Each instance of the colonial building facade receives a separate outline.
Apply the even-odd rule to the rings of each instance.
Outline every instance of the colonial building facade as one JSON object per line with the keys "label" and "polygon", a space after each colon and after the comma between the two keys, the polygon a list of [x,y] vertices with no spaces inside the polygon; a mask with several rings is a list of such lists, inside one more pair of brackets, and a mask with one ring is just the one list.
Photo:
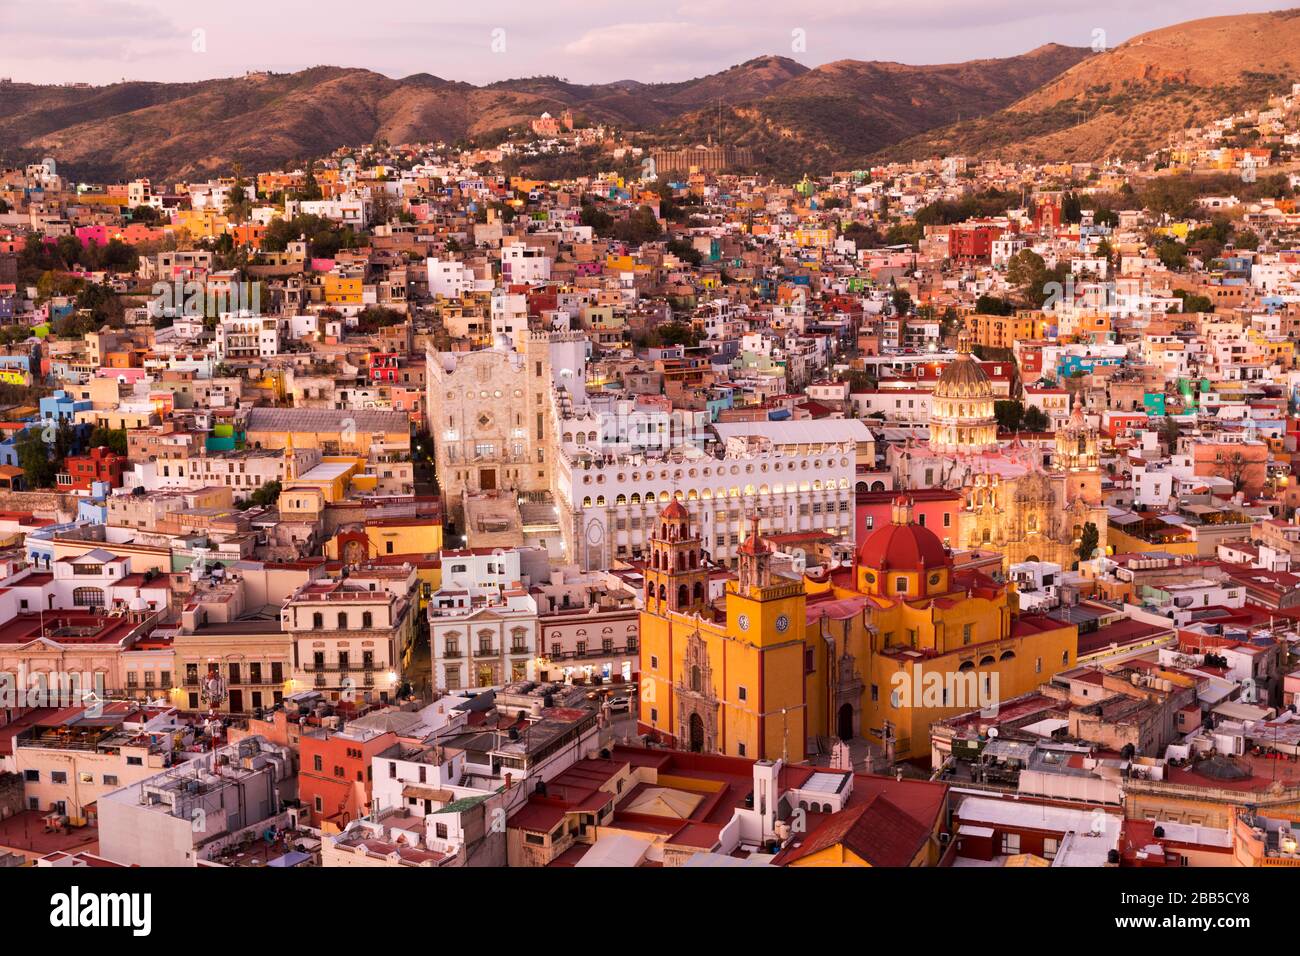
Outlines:
{"label": "colonial building facade", "polygon": [[1069,569],[1076,560],[1086,526],[1091,523],[1098,531],[1098,549],[1106,548],[1107,513],[1102,498],[1096,431],[1089,426],[1081,405],[1076,404],[1067,422],[1056,431],[1054,452],[1046,459],[1041,449],[1014,441],[1003,445],[997,440],[993,390],[983,370],[970,354],[968,341],[963,335],[957,360],[946,366],[933,392],[929,441],[892,445],[887,456],[897,486],[903,489],[941,488],[960,492],[966,500],[955,534],[945,532],[942,539],[949,547],[992,549],[1004,554],[1006,565],[1028,561],[1051,561]]}
{"label": "colonial building facade", "polygon": [[788,579],[772,574],[770,547],[761,539],[755,517],[740,551],[737,574],[720,605],[708,603],[700,539],[683,504],[670,502],[656,522],[645,579],[641,661],[640,729],[680,749],[771,759],[801,760],[814,752],[828,752],[833,740],[865,737],[887,754],[903,759],[927,753],[930,722],[1027,692],[1076,661],[1077,629],[1048,619],[1016,615],[1007,587],[977,570],[958,570],[939,536],[914,521],[910,498],[897,498],[890,525],[873,531],[857,549],[854,563],[817,574]]}

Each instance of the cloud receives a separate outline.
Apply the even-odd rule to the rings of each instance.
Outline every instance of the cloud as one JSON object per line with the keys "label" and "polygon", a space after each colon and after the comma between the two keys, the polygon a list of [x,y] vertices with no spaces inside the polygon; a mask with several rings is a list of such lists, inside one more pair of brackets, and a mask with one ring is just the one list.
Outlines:
{"label": "cloud", "polygon": [[[423,71],[476,84],[529,75],[556,74],[578,82],[682,80],[718,71],[762,53],[790,56],[810,66],[846,58],[932,64],[1013,55],[1050,42],[1087,46],[1096,28],[1104,29],[1112,45],[1143,31],[1197,17],[1284,7],[1258,0],[1151,0],[1139,5],[1127,0],[1040,0],[1032,5],[1021,0],[811,0],[669,0],[644,20],[623,22],[632,6],[588,0],[490,0],[474,4],[434,3],[365,11],[348,0],[301,0],[271,4],[259,0],[67,0],[17,4],[0,0],[0,35],[6,39],[6,75],[37,82],[118,80],[127,61],[133,78],[176,81],[240,74],[246,70],[317,64],[365,67],[396,77]],[[509,48],[500,55],[490,52],[491,30],[506,28]],[[206,29],[206,53],[191,52],[191,30]],[[807,51],[791,49],[791,30],[806,30]]]}

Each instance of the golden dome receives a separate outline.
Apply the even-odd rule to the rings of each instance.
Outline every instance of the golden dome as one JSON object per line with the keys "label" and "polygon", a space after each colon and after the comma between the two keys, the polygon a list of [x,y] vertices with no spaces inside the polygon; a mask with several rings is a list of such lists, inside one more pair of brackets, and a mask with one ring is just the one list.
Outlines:
{"label": "golden dome", "polygon": [[987,375],[971,355],[968,337],[963,333],[959,340],[957,359],[947,365],[939,377],[933,392],[934,397],[957,399],[987,399],[993,397],[993,390]]}

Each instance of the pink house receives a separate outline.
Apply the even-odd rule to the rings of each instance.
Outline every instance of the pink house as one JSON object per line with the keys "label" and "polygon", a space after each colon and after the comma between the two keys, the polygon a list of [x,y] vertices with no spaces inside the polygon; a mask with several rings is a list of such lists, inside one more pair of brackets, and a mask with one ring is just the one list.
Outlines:
{"label": "pink house", "polygon": [[892,519],[893,501],[902,494],[912,499],[914,520],[919,524],[933,531],[946,545],[956,545],[960,511],[964,501],[960,493],[941,489],[919,489],[910,492],[890,491],[858,492],[856,500],[856,541],[860,546],[874,530],[888,525]]}
{"label": "pink house", "polygon": [[84,248],[93,243],[101,247],[106,246],[110,238],[109,228],[105,224],[78,226],[75,231],[76,237]]}

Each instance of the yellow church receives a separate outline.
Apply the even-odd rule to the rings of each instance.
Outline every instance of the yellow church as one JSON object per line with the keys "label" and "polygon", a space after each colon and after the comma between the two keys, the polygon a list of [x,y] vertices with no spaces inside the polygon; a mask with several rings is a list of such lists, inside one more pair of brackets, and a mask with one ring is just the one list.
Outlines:
{"label": "yellow church", "polygon": [[770,546],[762,540],[757,517],[741,547],[738,572],[721,601],[709,604],[701,541],[682,502],[673,500],[660,515],[645,572],[645,605],[642,613],[640,732],[684,750],[798,762],[830,747],[834,739],[865,737],[894,759],[924,758],[929,752],[930,723],[1026,693],[1076,661],[1077,629],[1042,616],[1016,614],[1014,592],[978,570],[955,569],[951,553],[933,532],[913,521],[911,500],[902,494],[894,503],[892,523],[871,533],[859,547],[852,563],[819,576],[782,577],[772,574]]}

